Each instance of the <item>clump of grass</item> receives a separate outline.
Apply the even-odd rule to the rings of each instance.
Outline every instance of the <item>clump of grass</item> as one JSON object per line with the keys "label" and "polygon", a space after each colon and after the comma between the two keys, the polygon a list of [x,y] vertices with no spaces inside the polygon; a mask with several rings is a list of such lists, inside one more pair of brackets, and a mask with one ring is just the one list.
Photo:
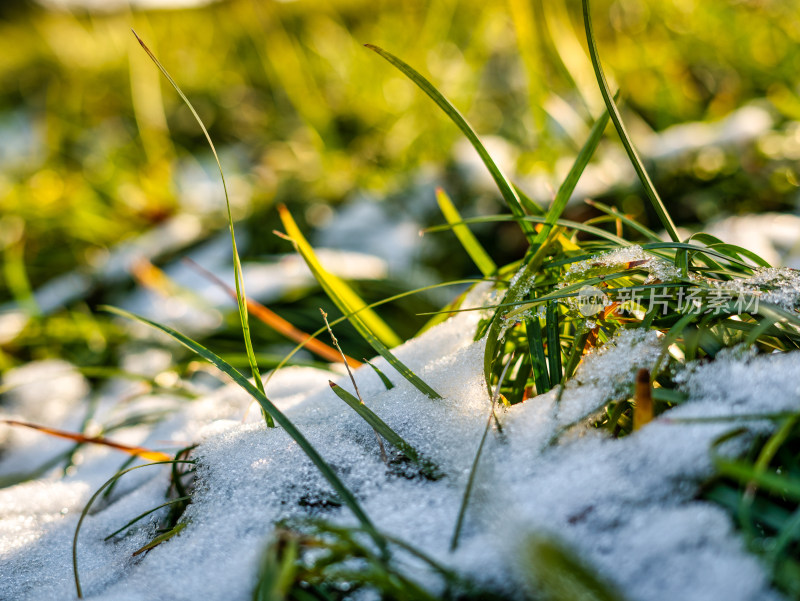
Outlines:
{"label": "clump of grass", "polygon": [[378,554],[363,542],[363,530],[338,526],[319,520],[306,519],[289,521],[279,524],[263,555],[258,581],[253,596],[255,601],[265,601],[278,599],[297,600],[342,600],[350,598],[359,591],[366,591],[383,599],[395,599],[399,601],[498,601],[504,597],[477,585],[436,561],[405,541],[391,537],[386,538],[397,553],[412,557],[440,579],[443,585],[443,594],[434,594],[421,586],[395,565]]}
{"label": "clump of grass", "polygon": [[[511,214],[459,220],[442,191],[437,195],[448,224],[427,231],[453,230],[481,272],[496,276],[496,289],[506,292],[499,304],[478,308],[492,312],[479,328],[478,336],[486,336],[485,369],[488,389],[495,385],[506,403],[515,404],[560,385],[559,396],[584,354],[600,346],[622,330],[634,328],[655,330],[663,334],[663,355],[655,365],[638,373],[635,388],[621,398],[609,398],[596,425],[619,437],[638,429],[683,399],[670,374],[690,361],[713,359],[721,349],[745,344],[765,353],[800,349],[800,317],[795,308],[769,302],[770,283],[755,284],[770,266],[756,254],[701,232],[681,241],[669,213],[639,157],[605,77],[593,31],[588,0],[583,0],[584,25],[592,63],[607,112],[596,122],[573,167],[543,218],[541,209],[519,201],[520,196],[496,166],[466,121],[430,82],[403,61],[379,48],[368,46],[389,61],[435,101],[473,144],[511,209]],[[665,242],[655,233],[612,207],[591,203],[605,215],[583,225],[561,220],[561,215],[581,175],[599,143],[610,117],[646,194],[671,241]],[[793,415],[772,439],[758,446],[760,462],[735,464],[717,463],[722,475],[748,483],[738,505],[753,508],[759,484],[771,495],[800,488],[800,482],[787,475],[775,481],[767,469],[778,447],[800,441]],[[531,246],[521,262],[497,268],[484,258],[484,250],[467,234],[466,226],[504,219],[517,221]],[[770,520],[781,544],[771,557],[777,584],[791,591],[786,574],[799,575],[796,541],[800,540],[800,519],[789,515],[777,521],[775,512],[739,519],[750,526]],[[737,493],[717,487],[714,494],[731,502]]]}
{"label": "clump of grass", "polygon": [[[595,425],[621,437],[640,428],[681,400],[672,377],[673,371],[693,360],[713,360],[722,348],[745,344],[765,353],[800,348],[800,318],[795,309],[766,301],[769,285],[758,279],[767,264],[753,253],[700,233],[681,242],[671,217],[640,160],[604,75],[592,29],[588,0],[583,0],[585,29],[593,66],[607,110],[594,124],[585,143],[551,205],[546,210],[527,198],[500,170],[466,119],[428,80],[402,60],[375,46],[367,45],[424,90],[466,136],[487,167],[511,213],[463,220],[443,190],[437,196],[447,223],[436,230],[452,229],[481,273],[504,295],[501,302],[478,309],[491,311],[477,332],[487,340],[484,362],[487,390],[493,391],[490,413],[467,485],[452,542],[455,549],[483,444],[488,434],[497,400],[511,406],[557,388],[559,396],[584,355],[626,329],[656,330],[663,336],[664,353],[652,369],[640,372],[635,389],[607,401]],[[237,300],[246,349],[255,384],[209,349],[168,327],[118,310],[113,311],[158,328],[227,374],[260,404],[268,424],[277,423],[299,444],[361,524],[355,529],[317,522],[278,531],[267,550],[255,598],[339,598],[354,587],[371,586],[386,597],[400,599],[436,598],[402,574],[390,560],[389,548],[394,545],[426,562],[460,593],[451,598],[471,598],[458,579],[413,548],[378,531],[353,494],[295,426],[267,399],[250,339],[245,298],[229,205],[228,216],[233,248]],[[798,518],[776,502],[782,494],[796,501],[800,487],[796,478],[769,471],[795,465],[775,458],[800,440],[794,415],[769,439],[761,442],[751,461],[717,462],[722,484],[708,496],[729,503],[739,494],[729,482],[745,483],[745,492],[736,501],[743,527],[767,526],[777,533],[778,543],[773,559],[777,582],[789,588],[785,575],[797,572]],[[659,236],[613,208],[594,203],[603,216],[583,224],[562,219],[562,214],[605,131],[610,119],[670,240],[661,241]],[[440,395],[396,358],[389,348],[401,341],[351,288],[323,268],[287,210],[280,210],[286,234],[327,294],[368,343],[420,392],[436,400]],[[572,589],[598,599],[614,598],[608,588],[555,543],[534,541],[530,557],[541,564],[559,565],[563,574],[574,573],[569,583],[553,578],[548,585],[552,595],[567,598]],[[469,231],[468,224],[506,220],[517,222],[530,246],[521,261],[498,267]],[[358,399],[334,385],[334,392],[382,436],[413,461],[420,462],[419,454]],[[185,527],[179,521],[150,544],[159,544]],[[147,51],[190,109],[191,104],[158,61]],[[309,563],[304,556],[304,548],[314,548],[318,557]],[[720,298],[720,291],[737,294],[737,300]],[[211,138],[192,109],[212,148]],[[448,315],[461,309],[449,306],[443,313]],[[779,509],[753,511],[771,504]],[[474,598],[490,598],[489,593],[481,592]]]}

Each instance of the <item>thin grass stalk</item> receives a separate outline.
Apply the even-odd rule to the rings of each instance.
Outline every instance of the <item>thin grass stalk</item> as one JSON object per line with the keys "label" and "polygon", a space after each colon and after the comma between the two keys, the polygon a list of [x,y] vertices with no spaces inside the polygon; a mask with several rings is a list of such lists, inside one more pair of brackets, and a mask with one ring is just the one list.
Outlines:
{"label": "thin grass stalk", "polygon": [[495,418],[495,407],[499,398],[500,390],[508,370],[513,361],[510,359],[504,367],[492,397],[489,415],[472,466],[459,510],[453,534],[451,539],[450,550],[452,552],[456,550],[466,514],[467,509],[477,473],[477,469],[493,418]]}
{"label": "thin grass stalk", "polygon": [[[222,166],[214,144],[202,120],[189,100],[165,68],[136,33],[132,30],[135,37],[143,49],[172,86],[189,109],[200,127],[209,145],[218,168],[223,187],[226,203],[226,208],[232,248],[235,281],[236,297],[246,350],[253,377],[260,392],[264,393],[264,388],[251,340],[246,297],[240,259],[236,242],[233,219],[229,195]],[[267,414],[263,415],[269,427],[274,427],[273,419]]]}

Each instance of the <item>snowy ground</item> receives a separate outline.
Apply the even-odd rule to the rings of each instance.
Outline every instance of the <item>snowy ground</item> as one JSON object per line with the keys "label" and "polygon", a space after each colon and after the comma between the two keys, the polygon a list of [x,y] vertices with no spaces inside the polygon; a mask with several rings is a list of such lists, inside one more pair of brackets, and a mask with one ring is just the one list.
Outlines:
{"label": "snowy ground", "polygon": [[[365,402],[395,430],[437,464],[447,477],[434,482],[387,475],[372,430],[328,388],[329,377],[350,389],[346,377],[311,368],[290,368],[278,373],[267,385],[267,394],[288,415],[349,486],[379,529],[412,543],[445,564],[517,599],[534,585],[519,552],[530,534],[555,533],[634,601],[723,599],[730,601],[779,599],[757,559],[745,551],[724,510],[695,498],[698,483],[711,473],[709,446],[716,437],[742,423],[675,424],[662,417],[622,440],[609,439],[588,427],[586,417],[633,380],[638,367],[652,367],[662,349],[657,333],[629,332],[585,360],[557,406],[554,390],[501,413],[503,432],[489,434],[459,549],[451,555],[448,548],[466,480],[490,408],[482,373],[483,342],[472,342],[478,313],[462,313],[396,350],[399,357],[445,397],[435,401],[424,396],[377,359],[396,386],[387,391],[369,366],[355,373]],[[146,397],[124,402],[136,383],[110,381],[98,398],[98,422],[156,408],[171,409],[172,415],[154,427],[115,432],[115,440],[167,450],[200,441],[195,453],[199,464],[197,484],[182,533],[144,555],[130,555],[153,537],[154,522],[146,520],[106,543],[103,538],[139,514],[163,502],[168,483],[168,467],[140,469],[124,477],[107,503],[101,503],[85,522],[77,546],[84,595],[93,599],[242,600],[251,598],[259,560],[277,519],[307,512],[298,502],[326,498],[330,488],[300,449],[281,429],[267,429],[254,409],[243,423],[250,399],[232,384],[193,401],[167,397]],[[81,462],[66,478],[56,474],[0,491],[0,599],[74,599],[71,539],[80,513],[92,492],[118,470],[125,456],[100,448],[82,450]],[[733,354],[686,371],[682,382],[690,400],[667,413],[670,418],[795,409],[800,389],[800,353],[754,357]],[[2,409],[7,416],[74,430],[79,429],[89,389],[83,377],[63,362],[34,363],[9,374],[3,384],[14,385]],[[37,432],[5,428],[0,431],[0,476],[33,469],[70,446]],[[412,576],[435,591],[440,582],[412,559],[400,556]],[[326,519],[356,525],[347,508],[311,511]]]}

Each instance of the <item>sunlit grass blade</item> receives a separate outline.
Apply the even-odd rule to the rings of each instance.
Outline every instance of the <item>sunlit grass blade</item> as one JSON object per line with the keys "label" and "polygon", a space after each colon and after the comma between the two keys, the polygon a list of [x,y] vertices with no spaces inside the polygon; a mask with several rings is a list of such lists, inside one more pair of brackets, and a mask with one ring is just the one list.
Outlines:
{"label": "sunlit grass blade", "polygon": [[[525,299],[512,302],[506,302],[490,305],[484,305],[463,309],[449,309],[448,313],[455,313],[503,309],[508,309],[505,317],[514,318],[527,312],[539,305],[552,300],[556,300],[578,296],[579,290],[583,287],[630,276],[630,271],[594,277],[571,284],[541,297],[534,299]],[[634,288],[638,289],[664,286],[659,284],[654,286],[639,286]],[[425,312],[418,315],[434,315],[441,312]],[[623,290],[623,288],[609,289],[607,291]],[[673,286],[682,286],[685,284],[678,284]]]}
{"label": "sunlit grass blade", "polygon": [[[232,247],[236,295],[237,302],[246,350],[256,387],[263,393],[264,389],[259,369],[255,357],[250,334],[246,297],[239,255],[236,242],[232,212],[226,181],[220,160],[212,140],[202,120],[189,100],[165,68],[134,31],[133,33],[140,45],[172,86],[193,115],[202,131],[211,150],[218,168],[223,188],[226,204],[227,215]],[[270,427],[274,425],[270,416],[265,414],[265,419]]]}
{"label": "sunlit grass blade", "polygon": [[[377,46],[366,43],[366,47],[380,55],[404,74],[432,99],[460,129],[470,142],[491,174],[504,199],[515,216],[520,217],[525,215],[518,195],[514,187],[496,164],[473,129],[459,111],[443,96],[439,90],[424,77],[409,65],[397,57]],[[520,222],[520,226],[528,239],[532,241],[535,237],[535,229],[528,223]]]}
{"label": "sunlit grass blade", "polygon": [[439,394],[420,378],[415,373],[392,354],[388,347],[374,334],[372,330],[362,318],[362,314],[371,310],[359,299],[360,305],[355,307],[339,294],[343,289],[337,286],[337,281],[331,278],[330,274],[324,270],[309,244],[303,238],[290,216],[285,212],[287,219],[284,224],[291,233],[287,238],[293,243],[297,251],[305,261],[315,278],[329,297],[333,301],[359,333],[377,353],[384,357],[394,369],[404,377],[419,390],[431,398],[442,398]]}
{"label": "sunlit grass blade", "polygon": [[3,273],[9,291],[19,307],[25,311],[29,317],[38,317],[42,315],[29,279],[25,263],[24,237],[19,242],[7,245],[4,250]]}
{"label": "sunlit grass blade", "polygon": [[359,415],[368,424],[381,436],[405,455],[408,459],[417,464],[426,471],[432,467],[412,445],[407,442],[366,405],[348,391],[329,380],[330,386],[334,393]]}
{"label": "sunlit grass blade", "polygon": [[286,206],[280,205],[278,209],[281,220],[287,234],[298,248],[301,255],[307,263],[313,263],[313,271],[323,278],[316,277],[326,291],[330,290],[338,300],[337,307],[341,303],[347,310],[340,308],[344,312],[359,312],[359,320],[369,329],[371,333],[385,345],[389,347],[397,346],[403,342],[394,332],[344,281],[326,270],[316,256],[311,246],[303,235]]}
{"label": "sunlit grass blade", "polygon": [[613,98],[600,62],[593,30],[589,6],[589,0],[582,0],[584,21],[588,46],[597,81],[609,114],[621,139],[622,143],[651,203],[667,233],[673,241],[680,241],[675,225],[666,209],[641,160],[624,125],[619,111]]}
{"label": "sunlit grass blade", "polygon": [[143,459],[151,461],[157,461],[168,460],[173,457],[165,453],[144,448],[125,445],[103,437],[89,437],[82,434],[69,432],[32,423],[28,422],[10,419],[2,419],[0,422],[12,426],[19,426],[37,430],[52,436],[73,441],[82,444],[95,444],[118,450]]}
{"label": "sunlit grass blade", "polygon": [[496,419],[495,412],[495,407],[499,398],[502,385],[508,370],[514,361],[512,356],[505,365],[500,375],[493,395],[491,401],[490,411],[472,466],[470,471],[451,540],[450,549],[452,553],[457,547],[470,499],[475,480],[480,459],[488,434],[493,419]]}
{"label": "sunlit grass blade", "polygon": [[420,328],[415,335],[415,337],[446,321],[453,314],[448,311],[456,310],[460,308],[466,298],[467,294],[473,289],[473,286],[469,286],[466,290],[457,296],[445,306],[437,314],[433,316]]}
{"label": "sunlit grass blade", "polygon": [[[262,304],[252,299],[246,299],[248,311],[261,322],[294,342],[304,344],[305,348],[331,363],[339,363],[343,361],[339,352],[330,346],[300,330],[292,324]],[[187,257],[185,261],[205,277],[214,283],[235,300],[237,293],[215,275]],[[361,362],[345,355],[347,363],[353,368],[361,367]]]}
{"label": "sunlit grass blade", "polygon": [[661,238],[654,232],[634,219],[632,219],[615,208],[591,199],[586,199],[585,202],[590,206],[599,210],[604,213],[617,219],[632,229],[640,233],[653,242],[660,242]]}
{"label": "sunlit grass blade", "polygon": [[437,188],[436,193],[437,200],[441,211],[445,218],[453,227],[453,231],[469,256],[484,276],[488,277],[496,272],[497,266],[474,235],[467,226],[461,224],[462,219],[460,214],[445,191],[441,188]]}
{"label": "sunlit grass blade", "polygon": [[163,332],[216,367],[227,375],[257,401],[263,410],[275,420],[299,446],[321,473],[340,497],[366,529],[370,531],[372,537],[381,549],[385,548],[385,542],[361,507],[356,498],[300,431],[267,397],[264,392],[255,387],[246,377],[211,351],[193,340],[167,326],[154,322],[142,317],[114,307],[105,306],[103,309],[115,314],[140,322]]}
{"label": "sunlit grass blade", "polygon": [[539,244],[545,240],[550,230],[561,216],[574,191],[577,184],[586,167],[594,154],[606,128],[609,118],[608,112],[606,110],[595,123],[586,142],[580,151],[567,176],[559,188],[546,216],[546,224],[538,233],[535,239],[535,243]]}
{"label": "sunlit grass blade", "polygon": [[[429,227],[422,230],[425,234],[453,229],[454,225],[466,225],[484,223],[512,221],[522,221],[545,224],[548,219],[541,217],[527,216],[520,219],[515,216],[514,215],[494,215],[464,219],[459,224],[443,224]],[[594,235],[601,239],[606,240],[620,246],[631,246],[632,243],[620,237],[599,228],[570,220],[559,219],[554,223],[559,226]],[[702,249],[702,247],[696,247],[695,248]]]}

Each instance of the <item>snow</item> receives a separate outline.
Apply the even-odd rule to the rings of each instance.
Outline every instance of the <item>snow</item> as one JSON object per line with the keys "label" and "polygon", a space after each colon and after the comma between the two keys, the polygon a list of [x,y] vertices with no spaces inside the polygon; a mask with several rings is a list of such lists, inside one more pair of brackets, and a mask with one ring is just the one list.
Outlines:
{"label": "snow", "polygon": [[630,245],[606,252],[586,260],[571,264],[567,271],[567,278],[581,275],[590,270],[599,268],[605,273],[626,268],[628,263],[635,263],[637,268],[646,269],[650,275],[649,280],[667,282],[680,279],[680,272],[673,264],[645,251],[640,245]]}
{"label": "snow", "polygon": [[[629,436],[611,440],[587,425],[592,415],[609,399],[628,398],[637,368],[654,366],[663,348],[659,333],[628,330],[585,359],[558,402],[556,389],[498,413],[504,432],[491,431],[482,457],[459,548],[452,554],[448,549],[464,488],[490,407],[483,375],[484,341],[472,341],[480,313],[463,312],[395,350],[398,357],[444,397],[435,401],[421,394],[379,358],[374,361],[396,385],[388,391],[368,365],[354,372],[363,397],[372,410],[446,474],[436,482],[387,474],[372,429],[330,391],[329,378],[351,390],[347,376],[313,368],[289,368],[276,373],[267,384],[267,395],[285,412],[355,494],[378,529],[409,542],[459,573],[519,599],[531,577],[519,551],[530,535],[554,533],[634,601],[723,599],[734,601],[779,599],[757,559],[746,551],[722,508],[694,499],[699,483],[711,473],[710,443],[742,422],[676,423],[673,418],[784,410],[793,407],[800,392],[800,353],[755,356],[734,348],[712,363],[693,365],[679,376],[689,400]],[[357,523],[348,509],[325,506],[332,490],[299,447],[281,428],[267,429],[245,393],[231,383],[190,402],[161,395],[140,401],[170,409],[170,416],[155,426],[114,433],[130,444],[173,450],[198,441],[196,487],[184,518],[188,525],[179,535],[144,555],[130,555],[154,535],[157,513],[106,543],[103,538],[137,515],[163,502],[168,485],[168,467],[148,467],[124,476],[108,501],[98,503],[85,521],[78,543],[80,575],[87,598],[115,600],[250,599],[259,560],[278,519],[312,515],[350,526]],[[78,516],[92,492],[119,469],[124,457],[103,448],[84,449],[82,462],[66,476],[56,473],[0,491],[0,599],[74,599],[70,546]],[[9,376],[16,386],[2,410],[10,417],[41,401],[33,415],[52,426],[75,423],[71,407],[87,394],[84,379],[66,364],[35,363]],[[111,381],[98,392],[98,421],[138,410],[144,405],[116,403],[136,384]],[[399,552],[412,576],[435,593],[443,586],[438,577]],[[0,468],[24,455],[27,447],[3,428],[6,444]],[[479,307],[486,298],[475,292],[466,302]],[[162,355],[151,363],[156,370],[168,362]],[[140,356],[132,362],[150,365]]]}

